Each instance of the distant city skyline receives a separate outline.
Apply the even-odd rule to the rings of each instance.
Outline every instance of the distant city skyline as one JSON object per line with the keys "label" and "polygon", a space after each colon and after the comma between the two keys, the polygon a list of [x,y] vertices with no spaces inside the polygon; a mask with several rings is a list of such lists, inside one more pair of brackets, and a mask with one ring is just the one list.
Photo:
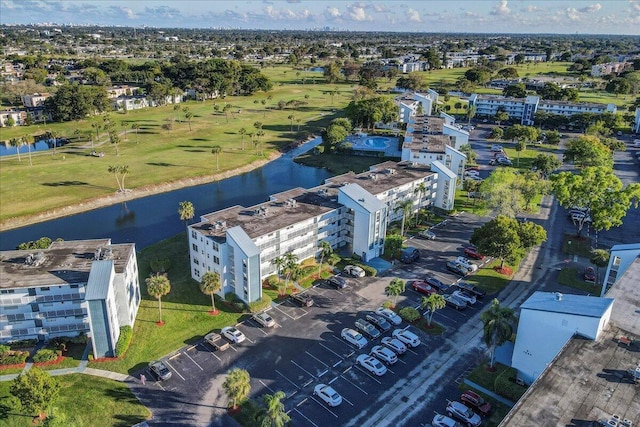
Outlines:
{"label": "distant city skyline", "polygon": [[569,34],[619,34],[640,35],[640,0],[607,0],[593,1],[571,0],[466,0],[343,1],[337,0],[244,0],[230,1],[176,0],[172,1],[160,0],[129,1],[117,0],[0,0],[0,24],[58,24],[180,28],[222,28],[284,30],[333,29],[337,30],[368,31],[469,33],[546,33]]}

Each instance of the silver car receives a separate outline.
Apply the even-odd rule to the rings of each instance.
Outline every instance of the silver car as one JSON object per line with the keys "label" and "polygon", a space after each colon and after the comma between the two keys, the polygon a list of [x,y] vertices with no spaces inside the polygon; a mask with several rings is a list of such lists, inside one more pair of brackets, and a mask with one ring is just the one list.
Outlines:
{"label": "silver car", "polygon": [[377,345],[372,348],[370,355],[380,360],[388,365],[394,364],[398,361],[396,353],[389,348],[381,345]]}
{"label": "silver car", "polygon": [[267,313],[266,312],[262,312],[260,313],[254,314],[252,318],[263,327],[271,328],[275,326],[276,324],[275,320]]}
{"label": "silver car", "polygon": [[401,355],[405,353],[407,349],[406,345],[404,343],[397,339],[392,337],[386,337],[382,339],[382,343],[389,348],[394,351],[397,355]]}

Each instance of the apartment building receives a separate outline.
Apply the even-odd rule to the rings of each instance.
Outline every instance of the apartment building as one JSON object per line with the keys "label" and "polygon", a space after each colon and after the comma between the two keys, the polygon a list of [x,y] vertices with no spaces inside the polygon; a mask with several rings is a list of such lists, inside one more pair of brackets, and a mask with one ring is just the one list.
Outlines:
{"label": "apartment building", "polygon": [[597,64],[592,66],[591,71],[591,77],[601,77],[605,75],[618,74],[628,69],[633,69],[632,63],[628,62],[608,62],[610,63]]}
{"label": "apartment building", "polygon": [[40,107],[44,106],[45,101],[51,96],[49,93],[35,93],[33,94],[23,95],[21,98],[24,107],[29,108],[33,108]]}
{"label": "apartment building", "polygon": [[91,337],[94,357],[114,356],[115,348],[122,326],[133,326],[141,298],[138,276],[137,260],[134,244],[112,244],[110,239],[75,241],[57,241],[52,243],[49,248],[40,250],[17,250],[0,252],[0,342],[28,339],[46,340],[62,336],[75,336],[84,332]]}
{"label": "apartment building", "polygon": [[631,265],[638,261],[640,257],[640,243],[636,243],[632,244],[623,244],[615,245],[611,248],[610,253],[609,263],[605,272],[602,284],[601,296],[605,295],[611,287],[613,287]]}
{"label": "apartment building", "polygon": [[636,134],[640,134],[640,107],[637,107],[635,111],[635,116],[634,121],[633,130]]}
{"label": "apartment building", "polygon": [[469,99],[469,107],[475,107],[477,117],[494,117],[498,111],[504,111],[508,113],[510,118],[519,120],[522,125],[533,125],[536,111],[540,111],[552,114],[563,115],[569,117],[575,114],[582,113],[590,113],[601,114],[607,112],[616,113],[617,107],[613,104],[580,103],[576,102],[543,100],[538,96],[528,96],[525,98],[515,98],[496,95],[473,94]]}
{"label": "apartment building", "polygon": [[419,114],[429,116],[433,114],[434,108],[438,100],[438,92],[428,88],[427,93],[420,93],[406,92],[396,98],[396,102],[399,108],[399,122],[404,123],[408,123],[412,117]]}
{"label": "apartment building", "polygon": [[319,242],[326,241],[334,248],[358,255],[365,262],[383,254],[387,223],[403,217],[397,205],[404,200],[413,200],[414,212],[420,208],[433,204],[437,188],[437,174],[422,165],[389,161],[371,167],[369,171],[361,174],[348,173],[328,179],[324,184],[310,189],[296,188],[270,196],[269,201],[250,207],[235,206],[201,216],[200,221],[188,227],[191,276],[199,282],[204,272],[213,271],[220,275],[222,286],[220,294],[232,292],[246,302],[256,301],[262,297],[262,280],[277,272],[273,259],[292,252],[300,261],[319,256]]}

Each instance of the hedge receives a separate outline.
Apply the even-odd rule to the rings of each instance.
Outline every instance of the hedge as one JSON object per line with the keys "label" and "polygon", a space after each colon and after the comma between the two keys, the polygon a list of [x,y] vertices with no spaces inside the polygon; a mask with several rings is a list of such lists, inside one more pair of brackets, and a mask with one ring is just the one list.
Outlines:
{"label": "hedge", "polygon": [[131,326],[122,326],[120,329],[120,335],[117,342],[115,352],[115,357],[120,357],[124,355],[128,349],[131,342],[133,331]]}
{"label": "hedge", "polygon": [[269,307],[270,307],[272,301],[270,297],[268,295],[264,294],[260,300],[252,302],[248,304],[249,311],[252,313],[256,313],[261,311]]}
{"label": "hedge", "polygon": [[495,378],[494,389],[497,393],[513,402],[517,402],[526,390],[526,388],[515,383],[515,379],[517,374],[517,370],[513,368],[508,368],[497,377]]}
{"label": "hedge", "polygon": [[421,316],[418,310],[413,307],[405,307],[401,309],[400,309],[398,313],[402,319],[403,319],[408,322],[413,322],[419,319]]}
{"label": "hedge", "polygon": [[33,357],[33,361],[36,363],[47,362],[52,361],[57,359],[59,355],[54,350],[48,349],[39,349]]}
{"label": "hedge", "polygon": [[0,354],[0,365],[19,365],[25,363],[30,352],[24,351],[11,351]]}

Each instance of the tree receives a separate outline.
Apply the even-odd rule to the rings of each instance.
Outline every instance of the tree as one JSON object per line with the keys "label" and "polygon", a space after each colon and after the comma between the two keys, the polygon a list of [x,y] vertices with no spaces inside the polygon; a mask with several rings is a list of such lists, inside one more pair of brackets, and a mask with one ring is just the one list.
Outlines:
{"label": "tree", "polygon": [[413,200],[408,199],[398,202],[393,210],[396,212],[401,210],[402,212],[401,232],[401,236],[404,236],[406,218],[408,217],[413,209],[414,204]]}
{"label": "tree", "polygon": [[132,123],[131,126],[132,130],[134,130],[136,135],[136,144],[138,144],[138,132],[140,128],[140,125],[136,123]]}
{"label": "tree", "polygon": [[501,260],[501,264],[500,268],[504,270],[504,265],[505,261],[512,263],[522,254],[520,238],[518,232],[518,221],[499,214],[496,218],[475,229],[471,237],[470,242],[477,246],[478,252]]}
{"label": "tree", "polygon": [[331,247],[330,243],[324,240],[323,240],[319,242],[318,246],[320,249],[321,259],[320,257],[320,262],[318,270],[318,279],[322,278],[321,277],[321,270],[324,259],[329,257],[333,252],[333,248]]}
{"label": "tree", "polygon": [[266,393],[263,397],[263,402],[265,406],[258,414],[256,420],[258,424],[257,425],[261,427],[285,427],[291,420],[289,416],[285,411],[284,405],[282,401],[286,396],[283,391],[277,391],[272,395]]}
{"label": "tree", "polygon": [[497,122],[498,126],[503,122],[509,119],[509,113],[505,111],[501,110],[500,110],[498,111],[497,111],[494,117],[494,120]]}
{"label": "tree", "polygon": [[110,143],[114,144],[116,153],[116,156],[119,156],[119,152],[118,148],[121,141],[120,137],[119,136],[115,130],[110,130],[109,133],[109,137]]}
{"label": "tree", "polygon": [[561,163],[554,154],[549,154],[539,153],[533,161],[532,165],[535,169],[542,177],[546,179],[550,174],[561,166]]}
{"label": "tree", "polygon": [[244,128],[240,128],[239,131],[238,131],[241,136],[241,139],[242,149],[244,152],[244,137],[247,132],[247,130],[243,127]]}
{"label": "tree", "polygon": [[329,84],[333,84],[337,82],[340,78],[341,72],[340,65],[337,61],[333,61],[324,67],[323,75]]}
{"label": "tree", "polygon": [[216,315],[215,303],[214,298],[215,294],[221,290],[221,282],[219,273],[211,271],[208,271],[202,276],[201,281],[199,286],[202,293],[211,296],[212,308],[211,313]]}
{"label": "tree", "polygon": [[518,141],[515,145],[515,149],[517,153],[517,165],[519,168],[519,164],[520,152],[524,151],[526,148],[526,143],[523,141]]}
{"label": "tree", "polygon": [[507,97],[522,98],[526,97],[526,88],[524,83],[519,83],[511,85],[510,85],[504,88],[503,91],[503,96]]}
{"label": "tree", "polygon": [[495,349],[511,338],[513,334],[513,330],[516,319],[514,310],[508,307],[501,306],[498,300],[494,299],[490,307],[480,315],[481,320],[483,323],[483,334],[484,340],[489,349],[491,354],[490,359],[490,367],[493,368],[494,364]]}
{"label": "tree", "polygon": [[211,153],[215,155],[216,157],[216,170],[219,171],[219,156],[222,151],[222,147],[218,145],[212,147]]}
{"label": "tree", "polygon": [[541,226],[531,221],[518,222],[517,232],[520,239],[521,248],[527,250],[538,245],[547,240],[547,234],[545,229]]}
{"label": "tree", "polygon": [[548,193],[549,185],[548,181],[539,179],[539,175],[532,171],[526,171],[516,176],[516,186],[521,196],[524,203],[524,210],[529,211],[531,207],[531,203],[536,196]]}
{"label": "tree", "polygon": [[48,373],[35,366],[25,373],[22,373],[12,381],[9,389],[11,394],[17,398],[20,403],[22,409],[30,415],[39,416],[47,412],[59,395],[60,386],[57,380]]}
{"label": "tree", "polygon": [[[284,271],[287,262],[284,256],[278,256],[271,261],[276,267],[276,271],[279,280],[281,273]],[[282,281],[278,280],[278,296],[282,296],[286,294],[286,281],[282,287],[281,285]]]}
{"label": "tree", "polygon": [[292,252],[288,252],[283,255],[284,260],[284,264],[283,269],[286,275],[286,279],[285,283],[288,288],[288,282],[293,276],[294,280],[298,272],[297,269],[298,265],[297,264],[299,260],[297,255]]}
{"label": "tree", "polygon": [[402,88],[407,89],[413,91],[418,91],[425,87],[424,79],[420,73],[415,72],[411,72],[404,76],[400,77],[397,81],[396,85],[398,88]]}
{"label": "tree", "polygon": [[473,105],[470,105],[467,110],[467,114],[468,124],[470,124],[471,120],[475,117],[477,108]]}
{"label": "tree", "polygon": [[322,138],[324,146],[329,150],[333,150],[336,146],[340,142],[344,141],[348,134],[348,131],[341,125],[331,123],[326,129],[322,131]]}
{"label": "tree", "polygon": [[249,394],[251,389],[249,372],[243,369],[234,368],[228,373],[226,378],[222,385],[222,386],[229,398],[233,403],[232,407],[236,410],[238,401],[246,399]]}
{"label": "tree", "polygon": [[118,186],[118,192],[126,192],[125,183],[125,178],[129,171],[129,166],[125,165],[111,165],[107,168],[109,173],[113,173],[116,179]]}
{"label": "tree", "polygon": [[189,129],[191,132],[191,121],[194,115],[191,111],[186,111],[185,114],[185,118],[187,121],[189,125]]}
{"label": "tree", "polygon": [[597,136],[591,135],[585,135],[581,137],[569,140],[564,155],[565,161],[572,161],[581,167],[594,167],[605,166],[610,167],[614,164],[611,152],[608,147],[603,144]]}
{"label": "tree", "polygon": [[484,194],[485,202],[489,208],[493,209],[497,215],[502,215],[513,218],[524,209],[524,200],[517,184],[517,174],[515,170],[511,168],[500,168],[493,171],[488,178],[483,181],[480,186],[480,191]]}
{"label": "tree", "polygon": [[428,296],[422,297],[420,303],[421,309],[426,310],[427,316],[427,322],[428,326],[431,326],[433,316],[437,310],[444,308],[446,306],[446,302],[443,296],[437,293],[433,293]]}
{"label": "tree", "polygon": [[170,281],[165,275],[161,275],[157,274],[146,278],[147,292],[151,297],[157,298],[158,302],[159,312],[159,324],[163,324],[162,318],[161,307],[161,298],[169,293],[171,289]]}
{"label": "tree", "polygon": [[603,268],[608,266],[610,258],[610,252],[604,249],[592,249],[590,256],[590,263],[596,266],[596,285],[598,280],[597,280],[599,273],[599,268]]}
{"label": "tree", "polygon": [[295,119],[295,115],[293,113],[289,115],[288,118],[290,121],[290,131],[293,131],[293,123]]}
{"label": "tree", "polygon": [[492,128],[489,138],[498,140],[503,138],[503,136],[504,132],[502,128],[498,127],[493,127],[495,128]]}
{"label": "tree", "polygon": [[9,141],[9,145],[16,148],[19,161],[20,162],[21,162],[20,151],[20,149],[23,144],[23,140],[20,138],[11,138]]}
{"label": "tree", "polygon": [[228,117],[230,110],[231,112],[232,105],[230,104],[225,104],[223,108],[223,114],[224,112],[226,119],[226,123],[228,124],[229,122]]}
{"label": "tree", "polygon": [[385,295],[392,298],[392,304],[394,308],[397,304],[397,300],[401,294],[405,291],[406,285],[404,281],[398,278],[394,278],[385,288]]}
{"label": "tree", "polygon": [[22,144],[27,146],[30,166],[33,166],[32,162],[31,153],[31,145],[33,142],[33,136],[29,135],[25,135],[21,137],[22,143]]}
{"label": "tree", "polygon": [[195,216],[193,203],[189,201],[181,201],[179,204],[179,208],[178,212],[180,216],[180,220],[181,220],[185,221],[185,225],[187,225],[189,220],[190,220]]}
{"label": "tree", "polygon": [[476,152],[472,149],[471,144],[463,144],[459,149],[459,151],[463,153],[467,158],[467,164],[473,164],[476,162],[476,158],[477,156]]}

